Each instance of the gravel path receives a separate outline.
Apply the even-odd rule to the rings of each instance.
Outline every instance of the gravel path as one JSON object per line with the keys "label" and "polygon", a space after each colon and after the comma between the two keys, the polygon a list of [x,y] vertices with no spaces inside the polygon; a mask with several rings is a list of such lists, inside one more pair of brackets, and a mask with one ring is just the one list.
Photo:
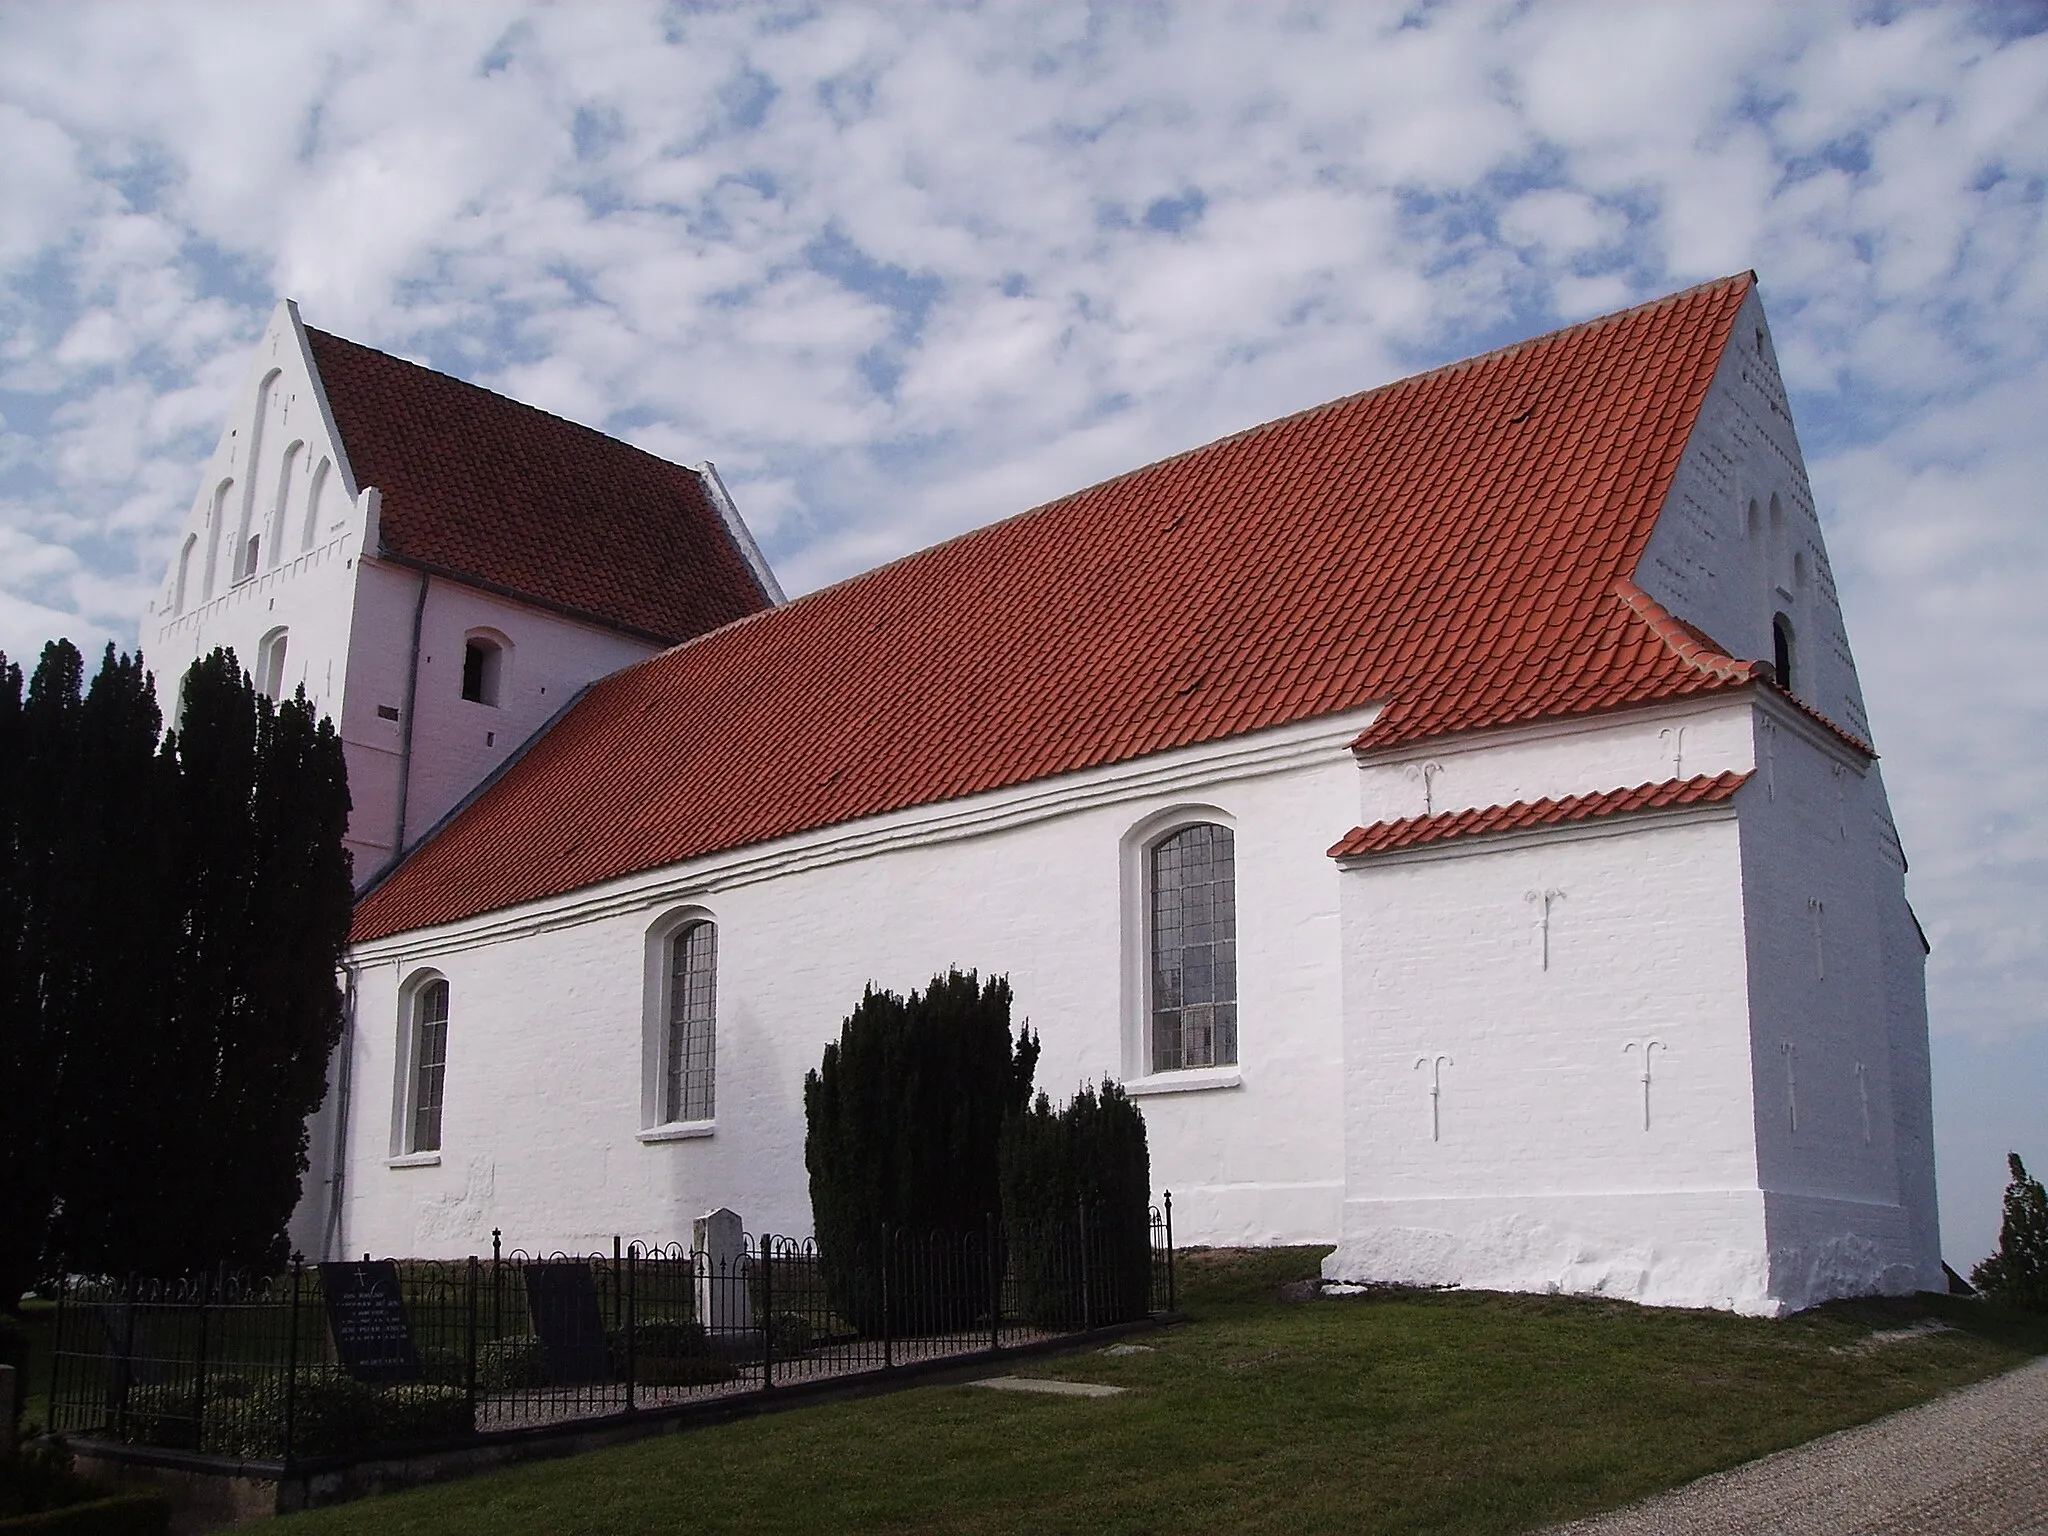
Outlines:
{"label": "gravel path", "polygon": [[2048,1533],[2048,1358],[1914,1408],[1712,1476],[1609,1515],[1550,1528],[1546,1536],[1734,1536],[1738,1533],[1798,1532],[1803,1536],[1894,1536],[2004,1536],[2008,1533]]}

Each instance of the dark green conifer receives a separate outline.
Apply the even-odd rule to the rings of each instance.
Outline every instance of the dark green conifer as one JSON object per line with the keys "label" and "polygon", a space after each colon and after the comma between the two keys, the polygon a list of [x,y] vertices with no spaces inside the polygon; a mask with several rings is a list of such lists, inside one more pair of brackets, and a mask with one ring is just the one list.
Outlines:
{"label": "dark green conifer", "polygon": [[2033,1310],[2048,1311],[2048,1194],[2040,1181],[2029,1176],[2018,1153],[2008,1153],[2010,1181],[2005,1192],[1999,1249],[1972,1269],[1971,1284],[1996,1301]]}
{"label": "dark green conifer", "polygon": [[879,1327],[879,1272],[874,1261],[885,1226],[898,1234],[896,1241],[983,1233],[999,1206],[998,1150],[1004,1120],[1026,1105],[1040,1047],[1026,1026],[1011,1038],[1011,990],[1004,976],[981,982],[975,972],[955,969],[905,998],[871,986],[805,1082],[806,1158],[818,1245],[837,1305],[862,1328]]}
{"label": "dark green conifer", "polygon": [[1045,1093],[1006,1123],[1001,1145],[1002,1220],[1026,1314],[1043,1326],[1066,1327],[1121,1321],[1143,1316],[1149,1310],[1151,1282],[1149,1150],[1142,1114],[1118,1084],[1105,1080],[1099,1091],[1085,1085],[1064,1109],[1054,1111]]}

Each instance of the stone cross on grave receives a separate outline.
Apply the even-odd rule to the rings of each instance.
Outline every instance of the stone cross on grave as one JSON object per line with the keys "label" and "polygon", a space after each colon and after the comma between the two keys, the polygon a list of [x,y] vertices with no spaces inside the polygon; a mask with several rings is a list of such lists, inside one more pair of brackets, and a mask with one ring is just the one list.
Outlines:
{"label": "stone cross on grave", "polygon": [[1624,1054],[1640,1048],[1643,1054],[1640,1078],[1643,1100],[1643,1129],[1647,1132],[1651,1125],[1650,1100],[1652,1077],[1652,1054],[1659,1049],[1670,1050],[1667,1044],[1651,1037],[1640,1042],[1630,1041],[1624,1045]]}
{"label": "stone cross on grave", "polygon": [[1433,1142],[1440,1141],[1440,1111],[1441,1071],[1444,1066],[1455,1066],[1454,1060],[1447,1055],[1439,1054],[1433,1057],[1426,1056],[1418,1059],[1414,1069],[1419,1070],[1426,1066],[1431,1068],[1432,1075],[1429,1090]]}
{"label": "stone cross on grave", "polygon": [[1533,890],[1525,893],[1525,900],[1538,908],[1536,925],[1540,932],[1540,968],[1547,972],[1550,955],[1550,941],[1553,904],[1565,898],[1565,894],[1561,889],[1550,888],[1539,892]]}

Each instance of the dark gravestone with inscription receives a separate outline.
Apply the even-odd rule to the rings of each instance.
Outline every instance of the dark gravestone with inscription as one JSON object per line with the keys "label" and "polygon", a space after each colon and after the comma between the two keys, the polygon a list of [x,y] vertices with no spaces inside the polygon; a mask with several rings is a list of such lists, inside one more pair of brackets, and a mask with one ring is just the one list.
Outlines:
{"label": "dark gravestone with inscription", "polygon": [[550,1384],[560,1386],[609,1381],[610,1373],[604,1326],[590,1265],[575,1260],[531,1264],[524,1272],[533,1325],[541,1343],[545,1368]]}
{"label": "dark gravestone with inscription", "polygon": [[355,1262],[326,1262],[319,1265],[329,1328],[340,1363],[357,1380],[374,1383],[419,1381],[421,1370],[401,1293],[398,1266],[394,1260]]}

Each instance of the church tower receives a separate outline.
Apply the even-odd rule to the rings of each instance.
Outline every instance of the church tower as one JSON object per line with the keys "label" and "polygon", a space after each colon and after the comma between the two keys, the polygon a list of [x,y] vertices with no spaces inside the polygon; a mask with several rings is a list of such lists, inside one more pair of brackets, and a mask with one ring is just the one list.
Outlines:
{"label": "church tower", "polygon": [[300,688],[342,733],[353,802],[348,838],[359,886],[373,880],[474,791],[592,681],[686,639],[781,602],[781,590],[710,463],[686,469],[529,406],[304,325],[289,299],[275,309],[202,479],[175,558],[141,620],[142,650],[167,688],[196,657],[230,646],[267,696],[285,698]]}

